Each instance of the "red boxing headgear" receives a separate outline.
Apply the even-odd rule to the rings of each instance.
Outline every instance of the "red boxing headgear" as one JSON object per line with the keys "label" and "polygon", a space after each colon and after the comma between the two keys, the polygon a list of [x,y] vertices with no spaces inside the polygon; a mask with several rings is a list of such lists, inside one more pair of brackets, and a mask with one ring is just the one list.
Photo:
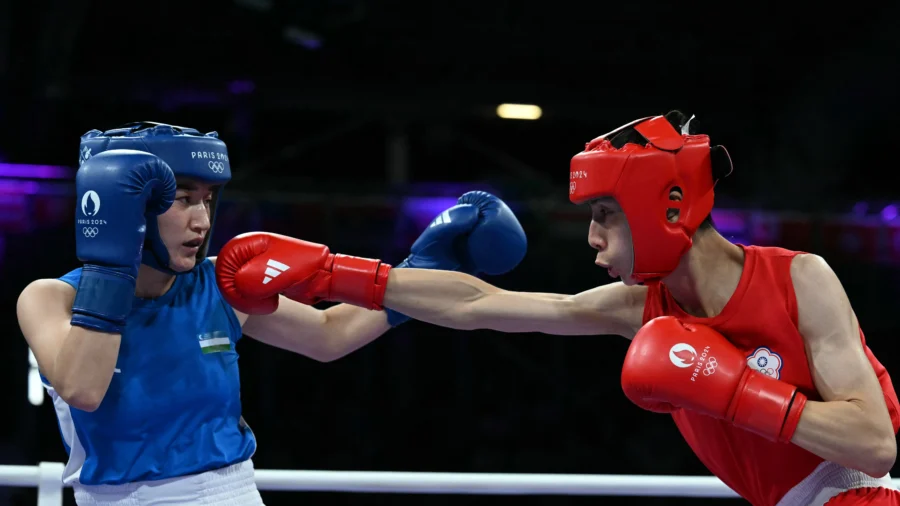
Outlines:
{"label": "red boxing headgear", "polygon": [[[577,204],[600,197],[614,197],[622,209],[630,226],[633,243],[634,266],[632,276],[639,281],[658,279],[672,272],[677,266],[681,257],[692,246],[692,236],[713,208],[715,182],[709,137],[678,132],[663,115],[639,119],[595,139],[586,145],[586,149],[572,158],[570,174],[570,200]],[[619,148],[613,146],[609,138],[627,128],[633,128],[647,141],[644,145],[628,143]],[[679,218],[674,224],[667,220],[667,209],[679,209]],[[682,201],[669,200],[670,190],[681,189]],[[724,153],[727,160],[727,173],[731,172],[731,163],[724,148],[716,146]]]}

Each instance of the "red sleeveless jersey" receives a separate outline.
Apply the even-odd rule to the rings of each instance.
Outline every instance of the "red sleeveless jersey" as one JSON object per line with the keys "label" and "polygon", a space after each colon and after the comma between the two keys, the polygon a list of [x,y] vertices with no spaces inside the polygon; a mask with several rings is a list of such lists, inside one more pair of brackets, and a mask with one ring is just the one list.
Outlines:
{"label": "red sleeveless jersey", "polygon": [[[803,341],[798,329],[798,310],[790,272],[791,260],[801,252],[769,247],[742,246],[745,253],[744,267],[737,289],[719,315],[711,318],[698,318],[689,315],[682,310],[662,283],[650,284],[643,315],[643,323],[660,316],[675,316],[686,322],[703,324],[719,332],[746,355],[750,367],[795,386],[811,400],[821,400],[813,382]],[[776,443],[720,420],[682,409],[671,414],[682,435],[698,457],[711,472],[753,505],[775,505],[783,495],[813,471],[823,459],[793,444]],[[865,337],[860,329],[860,339],[881,384],[895,432],[900,426],[900,408],[889,374],[865,344]]]}

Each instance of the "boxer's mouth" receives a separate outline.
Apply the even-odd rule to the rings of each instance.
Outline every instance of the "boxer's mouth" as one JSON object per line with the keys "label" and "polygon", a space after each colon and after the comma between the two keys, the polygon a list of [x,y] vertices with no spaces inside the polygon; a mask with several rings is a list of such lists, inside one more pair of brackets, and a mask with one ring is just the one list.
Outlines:
{"label": "boxer's mouth", "polygon": [[197,238],[199,239],[194,239],[194,240],[183,243],[184,246],[190,248],[198,247],[203,243],[203,239],[201,238]]}

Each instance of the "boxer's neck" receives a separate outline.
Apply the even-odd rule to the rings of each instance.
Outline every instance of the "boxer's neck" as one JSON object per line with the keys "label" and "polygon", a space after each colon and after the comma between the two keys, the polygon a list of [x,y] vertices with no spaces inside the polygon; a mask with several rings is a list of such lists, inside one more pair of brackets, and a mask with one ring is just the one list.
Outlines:
{"label": "boxer's neck", "polygon": [[135,296],[139,298],[148,299],[154,299],[163,296],[172,286],[176,276],[158,270],[142,263],[139,268],[138,276],[136,282]]}
{"label": "boxer's neck", "polygon": [[697,231],[694,237],[693,246],[681,259],[678,268],[663,280],[665,286],[684,311],[694,316],[705,318],[713,317],[720,314],[736,290],[743,271],[744,253],[740,247],[730,242],[713,229]]}

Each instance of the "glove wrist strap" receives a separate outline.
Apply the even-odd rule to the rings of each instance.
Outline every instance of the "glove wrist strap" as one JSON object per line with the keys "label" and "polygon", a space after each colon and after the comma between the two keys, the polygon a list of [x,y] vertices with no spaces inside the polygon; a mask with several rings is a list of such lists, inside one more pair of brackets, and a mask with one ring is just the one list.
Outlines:
{"label": "glove wrist strap", "polygon": [[126,319],[132,308],[136,280],[129,268],[118,268],[87,264],[83,267],[79,284],[73,304],[71,324],[98,331],[119,334],[123,332]]}
{"label": "glove wrist strap", "polygon": [[378,260],[335,254],[331,269],[331,283],[329,300],[347,303],[375,310],[383,310],[383,302],[387,279],[387,274],[392,266]]}
{"label": "glove wrist strap", "polygon": [[779,436],[779,441],[784,442],[790,442],[799,422],[801,414],[807,402],[807,396],[801,392],[797,391],[792,402]]}
{"label": "glove wrist strap", "polygon": [[377,272],[376,272],[373,302],[374,309],[382,310],[389,274],[392,268],[390,264],[381,263],[378,268]]}
{"label": "glove wrist strap", "polygon": [[734,424],[746,430],[753,432],[773,441],[786,442],[790,440],[799,420],[806,398],[795,386],[770,377],[748,368],[744,374],[736,401],[732,408]]}

